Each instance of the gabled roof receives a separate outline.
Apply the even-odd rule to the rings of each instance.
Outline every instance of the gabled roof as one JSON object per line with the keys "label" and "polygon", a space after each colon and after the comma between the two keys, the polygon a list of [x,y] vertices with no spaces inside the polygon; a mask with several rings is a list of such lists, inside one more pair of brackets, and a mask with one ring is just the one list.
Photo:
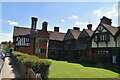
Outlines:
{"label": "gabled roof", "polygon": [[76,30],[69,29],[69,30],[72,34],[75,39],[77,39],[81,32],[82,31]]}
{"label": "gabled roof", "polygon": [[30,28],[20,27],[14,26],[14,31],[13,36],[26,35],[30,34]]}
{"label": "gabled roof", "polygon": [[[14,36],[26,35],[30,34],[30,32],[31,28],[19,27],[15,26],[14,29],[13,37]],[[64,39],[65,33],[57,32],[52,31],[48,31],[49,35],[50,34],[49,38],[50,36],[50,40],[55,40],[62,41]],[[39,29],[39,31],[40,31],[40,30]]]}
{"label": "gabled roof", "polygon": [[65,34],[66,33],[56,32],[52,31],[49,31],[47,32],[51,35],[49,36],[50,40],[52,40],[63,41]]}
{"label": "gabled roof", "polygon": [[116,36],[117,32],[118,33],[119,30],[120,29],[114,26],[108,25],[109,24],[100,23],[94,32],[91,39],[92,39],[96,31],[101,24],[107,31],[109,31],[112,36]]}
{"label": "gabled roof", "polygon": [[120,33],[120,27],[118,26],[117,28],[119,29],[116,34],[117,37]]}
{"label": "gabled roof", "polygon": [[116,34],[119,30],[119,28],[106,24],[101,23],[113,36],[117,35]]}
{"label": "gabled roof", "polygon": [[85,30],[88,34],[90,37],[91,37],[94,32],[93,30],[85,29]]}

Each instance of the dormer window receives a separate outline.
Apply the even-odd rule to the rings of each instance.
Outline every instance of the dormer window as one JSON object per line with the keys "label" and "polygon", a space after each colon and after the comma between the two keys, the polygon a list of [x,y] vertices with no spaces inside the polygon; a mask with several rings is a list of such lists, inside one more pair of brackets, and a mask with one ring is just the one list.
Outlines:
{"label": "dormer window", "polygon": [[94,41],[96,42],[100,42],[109,41],[110,39],[110,37],[108,33],[106,32],[102,33],[99,33],[95,34]]}

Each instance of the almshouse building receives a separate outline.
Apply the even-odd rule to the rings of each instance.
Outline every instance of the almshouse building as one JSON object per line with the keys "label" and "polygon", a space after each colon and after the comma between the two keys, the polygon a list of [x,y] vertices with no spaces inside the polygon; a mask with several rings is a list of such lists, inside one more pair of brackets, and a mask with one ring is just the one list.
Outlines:
{"label": "almshouse building", "polygon": [[15,50],[26,53],[36,55],[42,58],[62,59],[69,60],[79,60],[83,59],[88,60],[93,60],[93,56],[98,55],[102,55],[105,61],[111,63],[118,63],[120,55],[119,53],[120,49],[120,28],[112,26],[112,20],[104,16],[103,17],[95,31],[92,30],[92,24],[88,24],[87,27],[87,29],[83,29],[81,32],[79,27],[73,27],[73,29],[68,29],[67,33],[65,33],[59,32],[59,27],[54,27],[54,31],[49,31],[47,30],[48,24],[47,22],[43,22],[42,25],[42,29],[36,29],[37,25],[37,21],[38,19],[34,17],[31,18],[31,28],[19,27],[15,26],[14,29],[13,38],[13,42],[15,46]]}

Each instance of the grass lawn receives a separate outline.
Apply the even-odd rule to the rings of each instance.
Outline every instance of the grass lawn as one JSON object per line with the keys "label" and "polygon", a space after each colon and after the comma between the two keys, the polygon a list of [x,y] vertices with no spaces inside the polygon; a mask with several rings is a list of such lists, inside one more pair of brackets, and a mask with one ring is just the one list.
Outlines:
{"label": "grass lawn", "polygon": [[75,63],[69,63],[65,61],[53,61],[50,67],[49,78],[118,78],[118,74],[109,70],[97,68],[87,67],[85,67],[79,64]]}

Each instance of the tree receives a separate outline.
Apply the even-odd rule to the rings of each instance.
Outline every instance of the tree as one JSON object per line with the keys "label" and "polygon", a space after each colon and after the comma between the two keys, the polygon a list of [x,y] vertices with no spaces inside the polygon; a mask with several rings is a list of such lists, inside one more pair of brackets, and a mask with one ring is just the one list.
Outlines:
{"label": "tree", "polygon": [[1,44],[7,44],[9,42],[5,41],[2,41]]}
{"label": "tree", "polygon": [[9,47],[4,45],[3,47],[2,45],[2,49],[8,52],[9,52]]}

